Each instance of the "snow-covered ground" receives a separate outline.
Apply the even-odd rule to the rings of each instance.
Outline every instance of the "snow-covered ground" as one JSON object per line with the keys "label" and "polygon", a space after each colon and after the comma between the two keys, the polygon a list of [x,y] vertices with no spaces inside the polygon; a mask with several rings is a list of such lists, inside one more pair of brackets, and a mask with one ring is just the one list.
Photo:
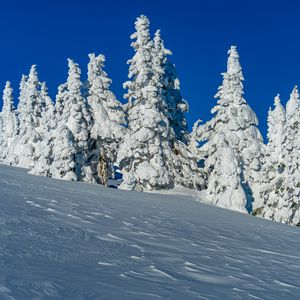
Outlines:
{"label": "snow-covered ground", "polygon": [[22,169],[0,166],[0,299],[131,299],[274,299],[298,299],[300,291],[300,228],[284,225],[202,204],[187,196],[174,196],[131,192],[105,188],[100,186],[57,180],[29,175]]}

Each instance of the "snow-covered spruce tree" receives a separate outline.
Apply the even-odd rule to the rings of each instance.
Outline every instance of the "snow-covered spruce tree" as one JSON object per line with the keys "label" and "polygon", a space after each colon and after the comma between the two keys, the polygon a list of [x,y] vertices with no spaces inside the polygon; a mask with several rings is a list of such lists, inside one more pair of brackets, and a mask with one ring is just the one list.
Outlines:
{"label": "snow-covered spruce tree", "polygon": [[267,218],[271,214],[270,207],[282,197],[283,188],[285,183],[284,180],[285,167],[284,154],[285,133],[286,127],[286,113],[284,108],[280,101],[280,97],[278,94],[274,100],[274,109],[269,108],[268,119],[268,142],[265,146],[264,157],[262,166],[261,179],[260,198],[262,202],[252,213],[253,215],[264,216]]}
{"label": "snow-covered spruce tree", "polygon": [[270,193],[266,200],[265,206],[261,214],[266,218],[280,222],[295,225],[300,225],[300,203],[299,199],[300,195],[300,172],[299,168],[300,160],[300,110],[300,102],[298,89],[296,86],[292,92],[286,106],[286,120],[283,140],[282,153],[279,157],[282,161],[279,167],[279,172],[283,174],[276,180],[276,177],[274,180],[275,187],[270,189]]}
{"label": "snow-covered spruce tree", "polygon": [[[124,88],[128,88],[128,93],[124,95],[128,100],[128,104],[126,105],[129,124],[127,134],[125,140],[120,149],[118,157],[120,164],[121,170],[124,175],[124,181],[121,187],[133,189],[150,189],[169,188],[179,185],[194,188],[203,185],[203,177],[200,173],[195,159],[186,146],[185,143],[176,136],[176,132],[180,132],[171,127],[172,119],[171,113],[174,113],[174,106],[172,109],[170,102],[174,103],[178,100],[171,98],[168,91],[169,87],[165,69],[167,61],[167,56],[170,52],[165,48],[158,32],[156,34],[154,41],[151,41],[149,30],[149,21],[145,16],[141,16],[136,23],[137,32],[131,37],[137,40],[131,44],[136,52],[132,60],[130,60],[129,76],[132,80],[124,84]],[[147,147],[151,148],[151,152],[147,151]],[[155,116],[151,120],[148,116]],[[153,159],[148,161],[152,155]],[[180,109],[179,105],[175,106]],[[144,140],[141,138],[145,135]]]}
{"label": "snow-covered spruce tree", "polygon": [[3,128],[3,121],[0,115],[0,164],[1,164],[5,163],[3,161],[3,157],[7,156],[6,155],[7,148],[6,147],[6,142],[4,136],[4,132],[2,128]]}
{"label": "snow-covered spruce tree", "polygon": [[18,110],[20,123],[19,136],[19,140],[17,144],[14,148],[14,153],[19,153],[18,162],[18,166],[29,168],[33,168],[38,157],[37,156],[36,149],[42,140],[43,129],[42,122],[43,101],[41,97],[40,88],[40,83],[38,78],[38,74],[36,69],[36,65],[32,65],[27,81],[23,75],[20,87],[20,100]]}
{"label": "snow-covered spruce tree", "polygon": [[168,118],[171,130],[170,139],[171,137],[172,155],[172,168],[174,179],[174,184],[177,185],[197,189],[202,189],[204,185],[204,172],[199,168],[197,163],[198,159],[190,150],[188,146],[189,140],[189,136],[185,114],[188,110],[188,104],[182,97],[180,91],[180,83],[176,73],[174,64],[169,60],[168,56],[172,54],[170,50],[166,49],[159,30],[157,30],[154,37],[153,60],[153,76],[156,81],[157,86],[159,86],[161,94],[165,107],[165,114]]}
{"label": "snow-covered spruce tree", "polygon": [[241,182],[242,182],[240,166],[234,151],[228,143],[225,136],[221,133],[218,135],[214,135],[210,141],[209,145],[212,149],[213,155],[209,156],[206,162],[206,167],[211,168],[212,170],[208,179],[206,194],[206,199],[212,204],[221,207],[246,213],[247,198]]}
{"label": "snow-covered spruce tree", "polygon": [[53,137],[53,160],[50,166],[50,171],[51,177],[59,179],[63,179],[77,181],[78,179],[76,173],[77,170],[76,165],[76,160],[77,150],[75,144],[74,137],[70,129],[66,126],[61,125],[61,126],[57,128],[55,133]]}
{"label": "snow-covered spruce tree", "polygon": [[37,160],[33,168],[29,173],[36,175],[51,176],[50,171],[50,166],[52,162],[53,158],[53,142],[54,136],[53,134],[56,127],[56,122],[54,105],[48,93],[48,89],[44,81],[41,85],[41,90],[42,112],[42,118],[41,122],[42,130],[41,134],[42,138],[41,142],[36,146],[36,152]]}
{"label": "snow-covered spruce tree", "polygon": [[153,43],[150,38],[149,25],[149,21],[147,17],[142,15],[138,17],[135,23],[136,32],[130,36],[135,40],[131,44],[135,51],[134,57],[128,61],[129,65],[129,77],[132,81],[127,81],[123,86],[129,90],[124,97],[129,100],[127,106],[128,124],[128,129],[123,142],[120,146],[118,154],[118,162],[123,175],[123,181],[120,187],[124,189],[147,190],[165,188],[170,188],[173,184],[172,172],[169,167],[172,154],[170,143],[170,137],[171,131],[168,119],[164,114],[165,108],[160,89],[153,77],[153,63],[152,59]]}
{"label": "snow-covered spruce tree", "polygon": [[268,131],[267,135],[268,139],[268,142],[266,146],[265,156],[267,163],[267,167],[271,166],[275,166],[276,169],[282,169],[281,165],[283,164],[284,140],[285,136],[286,114],[285,109],[281,103],[280,96],[278,93],[274,100],[274,108],[272,111],[270,107],[268,118]]}
{"label": "snow-covered spruce tree", "polygon": [[163,40],[161,38],[160,30],[157,30],[155,34],[154,41],[154,69],[156,74],[157,74],[162,85],[162,90],[164,101],[166,102],[166,106],[169,120],[171,128],[174,133],[175,139],[187,144],[189,135],[185,114],[189,108],[187,103],[182,97],[180,90],[180,82],[178,78],[175,66],[170,60],[168,56],[173,54],[171,51],[165,48]]}
{"label": "snow-covered spruce tree", "polygon": [[59,84],[57,94],[55,100],[55,119],[56,123],[62,123],[62,122],[66,121],[67,118],[64,118],[64,121],[61,120],[63,120],[63,116],[65,101],[67,90],[67,83],[65,83],[60,85]]}
{"label": "snow-covered spruce tree", "polygon": [[42,117],[44,129],[43,130],[46,134],[56,127],[55,109],[54,104],[51,98],[48,93],[48,88],[45,82],[41,82],[41,95],[43,106]]}
{"label": "snow-covered spruce tree", "polygon": [[[73,136],[74,142],[74,146],[76,150],[75,157],[75,169],[76,179],[80,181],[91,182],[95,182],[92,170],[87,159],[88,158],[89,140],[89,133],[88,128],[91,121],[90,113],[87,106],[86,100],[82,95],[82,84],[80,77],[81,72],[78,65],[72,59],[68,59],[69,70],[66,85],[62,85],[59,91],[59,101],[61,102],[56,104],[56,113],[58,114],[57,121],[57,125],[58,129],[55,130],[55,135],[60,135],[59,129],[67,125]],[[58,153],[54,152],[53,160],[56,161],[60,156]]]}
{"label": "snow-covered spruce tree", "polygon": [[0,117],[2,121],[1,131],[0,136],[1,134],[0,152],[1,154],[0,161],[5,164],[12,165],[16,165],[16,159],[12,152],[12,146],[16,141],[18,133],[18,120],[16,112],[14,105],[13,90],[9,81],[7,81],[3,92],[3,106],[2,111]]}
{"label": "snow-covered spruce tree", "polygon": [[103,69],[105,66],[105,56],[101,54],[97,56],[93,53],[89,54],[88,75],[89,97],[88,101],[91,106],[93,105],[98,106],[94,103],[102,103],[110,119],[114,121],[118,124],[125,124],[125,117],[122,105],[116,98],[114,94],[110,89],[112,81],[107,74]]}
{"label": "snow-covered spruce tree", "polygon": [[257,127],[258,123],[256,115],[249,106],[243,96],[243,76],[238,53],[235,46],[232,46],[228,53],[227,72],[223,74],[223,82],[215,96],[218,100],[217,104],[212,110],[214,116],[211,120],[204,124],[194,128],[194,134],[199,142],[205,143],[201,150],[205,158],[206,156],[205,167],[208,177],[212,174],[215,167],[210,161],[214,161],[216,165],[218,161],[224,158],[218,155],[217,147],[213,147],[214,142],[220,140],[220,135],[224,136],[225,141],[233,150],[237,160],[240,171],[240,185],[243,189],[247,197],[247,210],[251,212],[253,197],[258,201],[259,195],[259,174],[261,170],[262,152],[262,145],[263,147],[262,137]]}
{"label": "snow-covered spruce tree", "polygon": [[283,154],[285,150],[284,149],[286,129],[286,112],[280,100],[280,96],[278,94],[274,100],[274,109],[269,108],[268,119],[268,134],[267,132],[268,142],[266,146],[265,145],[263,168],[262,166],[261,180],[260,197],[263,201],[262,206],[257,208],[253,211],[253,215],[262,215],[268,218],[272,214],[271,210],[273,205],[276,205],[282,196],[283,187],[285,183],[285,163]]}
{"label": "snow-covered spruce tree", "polygon": [[286,166],[286,177],[288,180],[286,186],[286,192],[288,201],[283,201],[278,204],[277,213],[274,214],[274,220],[295,225],[300,225],[300,167],[300,117],[300,101],[298,87],[295,86],[286,105],[286,113],[287,117],[284,152],[284,159]]}
{"label": "snow-covered spruce tree", "polygon": [[[111,80],[103,69],[104,67],[105,59],[104,55],[89,54],[90,61],[88,65],[88,81],[86,85],[88,87],[87,96],[88,102],[91,112],[91,140],[89,146],[89,157],[94,175],[98,182],[107,185],[107,177],[112,178],[114,174],[113,164],[115,163],[117,154],[117,149],[125,134],[125,115],[121,104],[110,89]],[[103,170],[109,172],[104,176]]]}
{"label": "snow-covered spruce tree", "polygon": [[26,90],[26,85],[28,78],[27,76],[23,74],[21,78],[21,80],[19,86],[19,94],[17,111],[19,115],[22,115],[26,109],[26,105],[27,99],[26,94],[27,88]]}
{"label": "snow-covered spruce tree", "polygon": [[[19,156],[21,155],[23,148],[21,145],[20,136],[20,129],[21,127],[24,123],[24,118],[20,117],[25,115],[26,109],[26,83],[28,79],[27,75],[22,75],[22,77],[19,86],[19,94],[17,110],[16,109],[16,114],[18,122],[18,133],[16,137],[12,143],[10,148],[9,151],[9,157],[13,157],[14,165],[19,165]],[[21,118],[22,120],[22,125],[21,122]]]}

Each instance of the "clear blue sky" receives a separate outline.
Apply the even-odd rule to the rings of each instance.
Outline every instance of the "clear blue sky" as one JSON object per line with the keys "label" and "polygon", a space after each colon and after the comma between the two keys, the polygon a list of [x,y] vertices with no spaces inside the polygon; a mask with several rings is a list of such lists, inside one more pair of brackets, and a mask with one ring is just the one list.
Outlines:
{"label": "clear blue sky", "polygon": [[238,46],[245,78],[245,98],[259,116],[261,133],[266,134],[266,119],[268,107],[273,104],[273,98],[277,93],[281,94],[283,102],[286,102],[290,92],[295,84],[300,84],[300,44],[299,40],[300,30],[300,1],[292,0],[255,0],[251,1],[221,0],[112,0],[108,1],[94,0],[57,0],[21,1],[11,0],[0,3],[0,32],[1,36],[0,57],[0,86],[4,87],[5,80],[11,80],[16,90],[22,74],[27,74],[31,64],[37,64],[41,81],[47,82],[52,97],[54,96],[58,85],[66,80],[67,72],[66,58],[70,57],[80,64],[84,80],[86,72],[87,56],[89,52],[104,53],[107,58],[107,71],[113,80],[112,88],[120,100],[123,93],[122,84],[127,78],[128,68],[125,62],[133,55],[129,37],[134,31],[134,21],[138,15],[145,14],[150,18],[152,33],[160,27],[166,45],[173,53],[173,61],[176,65],[180,77],[183,95],[190,105],[188,117],[190,128],[193,122],[199,118],[206,120],[210,118],[210,110],[215,104],[214,95],[221,82],[220,73],[226,70],[227,49],[233,44]]}

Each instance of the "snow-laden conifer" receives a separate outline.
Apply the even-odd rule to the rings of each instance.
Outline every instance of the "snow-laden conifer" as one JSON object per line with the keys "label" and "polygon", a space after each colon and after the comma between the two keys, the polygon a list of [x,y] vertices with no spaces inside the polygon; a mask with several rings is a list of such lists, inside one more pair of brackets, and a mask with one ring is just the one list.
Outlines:
{"label": "snow-laden conifer", "polygon": [[258,123],[257,117],[246,101],[243,96],[243,76],[238,53],[235,46],[232,46],[228,53],[229,55],[227,63],[227,72],[223,74],[223,82],[214,98],[218,99],[217,104],[212,110],[214,117],[209,121],[203,125],[194,127],[194,133],[198,141],[206,143],[202,148],[203,156],[207,158],[205,164],[205,168],[208,178],[212,173],[215,166],[207,161],[214,161],[212,156],[216,158],[215,162],[216,166],[218,161],[224,159],[217,154],[218,147],[212,147],[212,144],[219,140],[221,135],[224,136],[225,141],[232,149],[238,162],[238,166],[240,170],[240,182],[239,186],[242,186],[247,197],[247,208],[251,211],[251,203],[258,192],[259,173],[261,169],[262,151],[262,137],[257,127]]}
{"label": "snow-laden conifer", "polygon": [[[104,55],[89,54],[90,61],[88,65],[88,80],[87,85],[88,89],[87,96],[88,102],[91,112],[91,126],[90,130],[92,139],[89,146],[89,157],[95,178],[102,183],[106,181],[100,178],[107,177],[113,177],[113,165],[116,161],[117,151],[118,147],[124,136],[125,132],[125,115],[121,104],[110,89],[111,81],[106,72],[103,70],[105,61]],[[105,170],[109,173],[103,176],[103,170]]]}
{"label": "snow-laden conifer", "polygon": [[262,202],[253,212],[254,215],[262,215],[268,218],[273,214],[272,207],[277,205],[278,201],[283,197],[282,191],[284,190],[285,182],[285,171],[286,165],[284,156],[285,148],[286,124],[286,113],[278,94],[274,100],[274,109],[269,108],[268,119],[268,131],[267,135],[268,139],[268,143],[265,147],[265,151],[262,176],[261,179],[260,198]]}
{"label": "snow-laden conifer", "polygon": [[20,86],[20,100],[18,110],[20,123],[19,136],[19,140],[17,144],[14,148],[14,152],[20,154],[18,158],[18,166],[29,168],[33,168],[37,159],[38,159],[36,150],[43,137],[42,113],[43,111],[43,101],[41,97],[40,86],[36,65],[32,65],[28,78],[23,76]]}
{"label": "snow-laden conifer", "polygon": [[42,140],[37,144],[36,149],[36,156],[37,158],[33,169],[28,173],[36,175],[51,176],[50,169],[51,164],[53,159],[53,148],[54,130],[56,127],[56,122],[54,105],[48,93],[48,89],[44,81],[41,85],[41,93],[40,93],[42,104],[42,121],[41,119],[42,133],[41,131]]}
{"label": "snow-laden conifer", "polygon": [[1,155],[0,159],[2,163],[11,165],[15,165],[17,162],[16,158],[12,151],[13,146],[17,139],[19,126],[18,125],[18,120],[16,112],[14,105],[13,90],[9,81],[7,81],[3,92],[3,106],[2,111],[0,117],[2,121],[2,125],[0,130],[1,140],[0,151]]}
{"label": "snow-laden conifer", "polygon": [[182,186],[194,189],[202,189],[204,185],[204,174],[198,166],[197,163],[197,158],[188,147],[189,136],[185,114],[188,110],[188,104],[182,97],[180,91],[180,83],[177,77],[174,64],[169,60],[168,56],[172,54],[171,50],[166,49],[159,30],[157,30],[154,37],[153,58],[153,78],[160,89],[161,96],[164,103],[165,114],[167,117],[171,128],[170,139],[170,143],[172,150],[172,158],[170,161],[173,174],[174,185]]}
{"label": "snow-laden conifer", "polygon": [[59,123],[61,124],[65,122],[66,123],[67,118],[64,118],[63,112],[64,112],[65,101],[67,90],[67,83],[65,83],[60,85],[59,84],[57,94],[55,100],[55,119],[57,124]]}
{"label": "snow-laden conifer", "polygon": [[155,74],[158,75],[158,78],[162,86],[162,91],[164,100],[166,103],[166,107],[171,128],[173,130],[175,139],[187,144],[188,140],[188,133],[189,135],[185,114],[189,108],[187,103],[182,97],[180,90],[180,82],[178,78],[175,66],[167,56],[172,55],[171,51],[165,48],[164,43],[161,37],[160,30],[157,30],[155,34],[154,41],[154,66]]}
{"label": "snow-laden conifer", "polygon": [[153,43],[150,37],[148,18],[142,15],[136,20],[135,24],[136,32],[130,36],[134,40],[131,44],[135,51],[134,57],[128,61],[129,65],[129,80],[124,85],[128,90],[124,97],[129,100],[127,105],[128,125],[128,129],[123,142],[119,149],[118,160],[124,179],[121,185],[123,189],[147,190],[164,188],[168,188],[173,184],[172,173],[170,169],[169,162],[172,155],[170,144],[170,137],[171,131],[168,118],[164,115],[165,107],[160,88],[153,76],[153,62],[152,58],[153,50]]}
{"label": "snow-laden conifer", "polygon": [[[56,104],[56,111],[58,115],[57,122],[58,128],[64,128],[64,125],[68,127],[72,134],[74,139],[74,146],[76,150],[75,159],[75,174],[78,181],[95,182],[91,168],[87,159],[88,158],[89,140],[89,132],[88,128],[91,121],[91,117],[87,105],[87,103],[82,94],[82,83],[80,79],[81,72],[77,63],[70,59],[68,59],[68,67],[69,65],[68,78],[66,84],[61,86],[59,90],[59,103]],[[60,134],[57,129],[56,134]],[[53,156],[57,156],[56,152]],[[53,159],[57,161],[57,158]]]}
{"label": "snow-laden conifer", "polygon": [[114,94],[110,89],[112,81],[107,74],[103,69],[105,66],[105,56],[101,54],[97,56],[93,53],[89,54],[88,75],[89,97],[88,102],[92,108],[97,106],[97,103],[101,103],[106,111],[110,119],[118,124],[125,124],[125,118],[121,103],[117,100]]}
{"label": "snow-laden conifer", "polygon": [[206,162],[206,167],[212,170],[208,179],[206,194],[206,199],[212,204],[217,206],[246,213],[247,198],[242,184],[241,172],[239,163],[234,151],[227,142],[225,137],[222,133],[214,136],[210,142],[209,146],[213,148],[213,155],[209,156]]}
{"label": "snow-laden conifer", "polygon": [[[21,78],[21,80],[19,86],[19,92],[18,105],[17,110],[19,115],[22,115],[26,109],[26,98],[27,100],[26,93],[27,89],[26,88],[26,83],[28,79],[28,77],[27,76],[23,74]],[[21,120],[19,121],[21,122]],[[19,124],[21,125],[21,123]]]}
{"label": "snow-laden conifer", "polygon": [[300,151],[300,101],[298,89],[296,86],[292,92],[286,106],[286,120],[283,133],[283,144],[279,151],[277,151],[279,160],[281,160],[278,170],[279,175],[276,176],[270,189],[269,188],[270,194],[266,196],[266,200],[262,215],[266,218],[284,223],[296,225],[300,224],[300,203],[299,199],[300,195],[300,169],[299,171],[300,157],[299,155]]}
{"label": "snow-laden conifer", "polygon": [[46,84],[46,82],[42,82],[41,87],[41,96],[43,105],[42,118],[44,128],[43,130],[48,136],[48,132],[49,132],[56,127],[55,109],[54,104],[48,92],[48,88]]}
{"label": "snow-laden conifer", "polygon": [[78,173],[76,169],[76,160],[77,150],[75,144],[74,137],[70,129],[66,126],[62,125],[55,130],[53,145],[53,151],[54,155],[53,157],[53,161],[50,167],[50,173],[53,178],[70,180],[77,181],[78,179],[76,174]]}

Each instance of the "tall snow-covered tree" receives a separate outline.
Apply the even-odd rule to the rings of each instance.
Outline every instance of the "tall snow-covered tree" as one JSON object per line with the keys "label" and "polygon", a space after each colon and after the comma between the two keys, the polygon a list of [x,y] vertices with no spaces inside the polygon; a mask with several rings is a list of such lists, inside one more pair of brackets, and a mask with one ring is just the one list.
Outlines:
{"label": "tall snow-covered tree", "polygon": [[118,160],[124,178],[121,188],[128,189],[143,190],[147,190],[163,188],[168,188],[173,184],[172,173],[169,166],[169,161],[172,156],[170,144],[170,137],[171,131],[168,119],[164,114],[165,106],[161,95],[160,88],[156,83],[153,77],[153,63],[152,59],[153,47],[153,42],[150,37],[149,26],[149,21],[147,17],[142,15],[136,20],[135,24],[136,32],[130,36],[134,40],[131,44],[135,51],[134,57],[128,61],[129,65],[129,80],[124,85],[128,90],[124,97],[129,100],[127,105],[128,125],[128,129],[123,142],[119,149]]}
{"label": "tall snow-covered tree", "polygon": [[1,132],[1,140],[2,142],[0,146],[0,151],[1,155],[0,159],[2,163],[13,165],[17,164],[16,157],[13,155],[12,150],[13,145],[16,141],[17,137],[19,128],[18,124],[18,120],[16,112],[14,105],[13,90],[9,81],[7,81],[3,92],[3,106],[2,111],[0,117],[2,121]]}
{"label": "tall snow-covered tree", "polygon": [[[184,137],[186,132],[183,105],[187,109],[187,104],[182,98],[179,91],[179,83],[175,87],[174,82],[179,82],[172,73],[172,79],[167,71],[168,62],[167,57],[171,52],[165,48],[158,30],[153,41],[151,39],[149,29],[149,20],[144,15],[136,20],[136,32],[130,37],[136,41],[131,44],[135,51],[135,55],[129,62],[129,81],[123,85],[128,90],[124,97],[129,100],[126,106],[128,122],[128,129],[118,154],[118,159],[124,178],[121,188],[142,190],[151,189],[172,188],[177,185],[193,188],[200,188],[204,185],[203,174],[198,167],[196,158],[187,147],[187,141]],[[174,94],[174,89],[178,90]]]}
{"label": "tall snow-covered tree", "polygon": [[[88,102],[91,112],[91,135],[92,139],[90,145],[90,159],[92,166],[93,172],[97,171],[94,175],[97,181],[104,182],[100,178],[104,177],[96,170],[107,170],[108,172],[107,177],[113,177],[113,164],[115,163],[117,154],[117,149],[125,134],[125,115],[121,104],[110,89],[111,81],[106,72],[103,70],[105,61],[104,55],[89,54],[90,61],[88,65],[88,81],[86,85],[88,88],[87,96]],[[101,166],[101,164],[105,164],[105,166]]]}
{"label": "tall snow-covered tree", "polygon": [[[243,80],[244,80],[237,50],[235,46],[231,46],[227,63],[227,72],[223,74],[223,82],[214,98],[218,98],[217,104],[212,110],[214,117],[206,123],[198,127],[194,127],[195,132],[194,135],[197,136],[198,141],[206,143],[202,149],[203,155],[210,161],[213,159],[208,156],[218,156],[216,147],[215,152],[209,146],[213,141],[218,140],[220,135],[224,136],[225,140],[232,149],[236,157],[240,171],[240,183],[247,197],[247,208],[249,212],[252,208],[253,196],[259,195],[259,174],[261,170],[262,152],[262,146],[263,144],[262,137],[257,127],[258,123],[257,117],[246,101],[243,96]],[[214,170],[215,165],[208,164],[206,159],[205,168],[208,178]],[[215,163],[221,159],[223,157],[216,157]]]}
{"label": "tall snow-covered tree", "polygon": [[155,34],[154,41],[154,67],[155,73],[158,77],[159,80],[162,85],[162,91],[164,100],[166,103],[166,107],[171,128],[173,132],[175,139],[187,144],[189,134],[185,114],[189,108],[187,103],[182,97],[180,90],[180,82],[178,78],[175,66],[170,60],[168,56],[173,54],[171,51],[165,48],[164,43],[161,37],[160,30],[157,30]]}
{"label": "tall snow-covered tree", "polygon": [[197,189],[202,189],[204,185],[204,174],[198,166],[197,162],[198,158],[190,150],[188,146],[189,140],[189,136],[185,114],[188,110],[188,104],[182,97],[180,91],[180,83],[176,73],[174,64],[169,60],[168,56],[172,54],[170,50],[166,49],[159,30],[157,30],[154,39],[153,44],[154,44],[152,57],[153,63],[153,76],[156,84],[160,89],[161,96],[164,103],[165,114],[168,118],[171,130],[170,139],[172,150],[172,168],[174,179],[174,184],[177,185]]}

